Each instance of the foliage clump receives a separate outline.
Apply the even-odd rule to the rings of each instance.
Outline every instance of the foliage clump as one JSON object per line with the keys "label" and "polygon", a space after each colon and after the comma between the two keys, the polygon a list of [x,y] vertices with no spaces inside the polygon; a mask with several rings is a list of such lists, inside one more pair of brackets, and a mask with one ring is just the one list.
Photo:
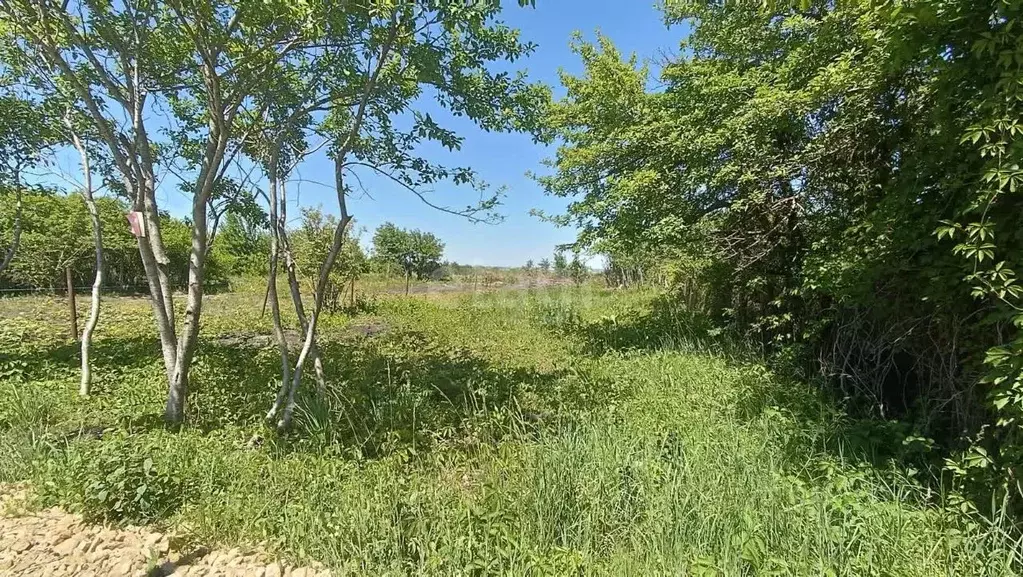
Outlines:
{"label": "foliage clump", "polygon": [[[187,497],[191,481],[180,466],[167,459],[167,454],[154,438],[141,442],[122,433],[110,432],[111,436],[100,440],[78,440],[70,443],[58,458],[44,462],[37,473],[39,496],[44,502],[55,504],[69,504],[89,520],[146,523],[165,519],[179,508]],[[105,434],[98,431],[90,431],[98,435]]]}
{"label": "foliage clump", "polygon": [[683,301],[705,311],[804,375],[820,376],[853,413],[908,423],[911,435],[937,441],[927,464],[953,472],[957,487],[1000,510],[1009,501],[1022,511],[1017,484],[1023,465],[1021,358],[1023,293],[1016,277],[1023,260],[1023,235],[1020,231],[1023,152],[1019,29],[1023,22],[1023,4],[1017,1],[936,0],[929,2],[705,2],[681,0],[664,4],[665,19],[689,29],[678,53],[660,69],[661,88],[650,90],[650,71],[634,57],[623,57],[607,37],[573,43],[586,68],[582,75],[561,75],[568,95],[551,106],[545,135],[565,142],[550,162],[555,172],[537,178],[550,194],[572,198],[567,213],[549,218],[581,228],[577,245],[610,255],[609,280],[624,285],[641,276],[670,278]]}
{"label": "foliage clump", "polygon": [[416,230],[402,229],[391,223],[383,223],[375,232],[372,240],[374,258],[384,266],[392,266],[401,271],[407,280],[413,276],[419,280],[428,279],[441,265],[441,258],[443,257],[444,243],[432,233]]}
{"label": "foliage clump", "polygon": [[[77,284],[91,284],[94,265],[94,246],[86,204],[80,194],[60,194],[50,191],[30,191],[22,195],[21,242],[8,268],[0,273],[0,288],[47,289],[64,288],[66,267],[71,268],[73,278]],[[106,286],[123,290],[139,290],[145,287],[146,279],[136,240],[125,217],[130,208],[124,201],[111,197],[96,198],[97,208],[104,232],[103,248]],[[183,220],[162,214],[161,227],[169,261],[168,274],[171,285],[177,289],[187,285],[189,252],[191,248],[190,227]],[[225,283],[229,274],[245,271],[253,265],[240,264],[234,252],[214,250],[209,260],[206,281],[211,287]],[[15,205],[12,192],[0,191],[0,245],[10,244],[13,227]],[[222,240],[227,245],[234,239],[234,226],[229,218]],[[248,259],[259,258],[265,261],[265,254],[249,253]],[[260,241],[256,238],[251,248],[258,250]]]}

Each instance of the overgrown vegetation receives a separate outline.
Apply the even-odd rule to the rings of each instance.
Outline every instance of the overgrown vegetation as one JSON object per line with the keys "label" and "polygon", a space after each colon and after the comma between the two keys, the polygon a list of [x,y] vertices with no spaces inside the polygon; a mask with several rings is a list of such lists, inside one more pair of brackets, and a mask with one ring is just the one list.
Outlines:
{"label": "overgrown vegetation", "polygon": [[619,285],[653,277],[669,279],[683,301],[711,314],[720,325],[745,334],[781,365],[821,381],[852,413],[897,422],[911,444],[921,440],[935,449],[919,461],[939,484],[965,491],[988,515],[1017,514],[1023,505],[1021,475],[1021,290],[1015,278],[1023,251],[1019,189],[1023,183],[1020,117],[1023,5],[1017,1],[934,0],[903,2],[708,2],[681,0],[664,3],[667,22],[687,26],[679,55],[662,63],[659,89],[650,91],[649,69],[634,58],[624,58],[607,38],[574,44],[586,68],[582,76],[563,75],[567,97],[551,107],[547,129],[564,143],[539,181],[551,194],[572,198],[568,213],[554,219],[582,227],[578,245],[610,254],[609,277]]}
{"label": "overgrown vegetation", "polygon": [[[585,73],[562,75],[565,97],[504,68],[535,50],[503,22],[496,2],[316,2],[5,0],[0,5],[0,289],[49,289],[94,279],[89,319],[80,344],[72,290],[65,309],[47,296],[0,298],[0,482],[30,481],[41,505],[63,505],[98,521],[167,524],[202,542],[247,543],[329,563],[342,574],[1011,575],[1023,570],[1023,290],[1016,277],[1021,262],[1023,0],[663,2],[664,19],[686,31],[677,55],[661,61],[657,86],[646,63],[621,55],[607,37],[573,43]],[[365,247],[347,200],[365,175],[390,183],[433,209],[478,222],[496,222],[500,197],[468,167],[441,165],[429,150],[459,151],[464,139],[425,112],[431,101],[480,130],[526,133],[560,147],[537,180],[547,193],[568,199],[566,215],[539,215],[580,230],[577,241],[521,268],[473,267],[443,260],[445,244],[435,233],[382,224]],[[313,209],[287,197],[305,162],[317,155],[333,166],[335,205]],[[479,199],[462,209],[435,203],[434,187],[471,187]],[[114,297],[100,315],[102,291],[141,283],[147,298]],[[82,177],[46,172],[52,161],[74,151]],[[172,192],[189,200],[188,216],[169,215],[161,205]],[[582,255],[606,257],[602,291]],[[230,277],[233,290],[213,295],[206,289]]]}
{"label": "overgrown vegetation", "polygon": [[269,341],[254,338],[269,333],[269,321],[255,314],[261,291],[214,296],[208,306],[186,427],[174,434],[161,427],[160,350],[146,322],[146,305],[137,299],[113,298],[96,340],[96,394],[78,399],[75,366],[52,301],[42,298],[3,299],[0,422],[1,481],[31,478],[44,503],[67,505],[97,518],[158,522],[187,529],[192,538],[215,543],[262,542],[291,556],[317,558],[344,574],[780,574],[1010,575],[1015,571],[1019,546],[995,524],[959,512],[884,451],[891,445],[885,428],[851,420],[809,387],[782,379],[708,334],[698,319],[652,292],[620,293],[571,288],[442,295],[428,299],[380,298],[374,314],[328,317],[320,343],[329,381],[322,399],[309,391],[287,437],[261,423],[258,412],[275,396],[276,352]]}
{"label": "overgrown vegetation", "polygon": [[[79,194],[63,195],[51,192],[30,192],[23,194],[19,246],[7,268],[0,275],[0,288],[49,289],[65,289],[65,267],[70,267],[76,284],[90,284],[94,268],[94,247],[86,204]],[[146,280],[137,245],[125,219],[129,206],[116,198],[97,198],[97,207],[105,233],[103,247],[106,285],[111,288],[144,289]],[[170,283],[176,288],[184,287],[188,277],[187,265],[190,246],[189,227],[179,219],[164,215],[161,223],[170,264],[168,268]],[[11,243],[16,206],[13,192],[0,192],[0,245],[6,246]],[[215,253],[210,260],[208,281],[213,287],[227,282],[227,275],[233,271]]]}
{"label": "overgrown vegetation", "polygon": [[[361,169],[390,180],[432,207],[472,219],[486,220],[498,201],[469,167],[449,167],[421,156],[421,145],[431,140],[455,151],[463,139],[419,110],[422,101],[434,97],[445,110],[486,131],[530,131],[548,91],[519,75],[492,71],[489,66],[530,54],[534,46],[520,41],[518,32],[498,21],[498,3],[422,2],[397,5],[389,2],[292,4],[287,2],[262,3],[258,9],[229,0],[186,2],[151,0],[135,4],[11,0],[0,5],[0,31],[5,47],[0,54],[0,104],[5,112],[35,111],[2,126],[15,133],[6,145],[0,185],[13,190],[16,201],[12,238],[0,271],[17,249],[22,211],[22,170],[41,161],[44,149],[73,147],[81,158],[85,197],[93,199],[92,172],[112,192],[127,200],[163,354],[168,388],[165,419],[176,426],[184,419],[212,247],[221,217],[233,209],[250,218],[257,198],[266,203],[269,229],[268,293],[281,355],[281,393],[266,418],[282,413],[280,426],[287,428],[306,360],[319,367],[316,333],[327,285],[351,217],[345,201]],[[325,259],[319,263],[311,302],[303,304],[289,247],[286,215],[288,178],[303,160],[323,149],[333,163],[338,218]],[[175,188],[189,198],[187,275],[184,315],[179,320],[157,188]],[[304,343],[294,362],[288,357],[281,326],[277,274],[282,259]],[[450,210],[424,197],[424,187],[441,182],[466,185],[481,193],[477,204]],[[99,219],[93,219],[97,259],[102,253]],[[99,303],[99,279],[92,302]]]}

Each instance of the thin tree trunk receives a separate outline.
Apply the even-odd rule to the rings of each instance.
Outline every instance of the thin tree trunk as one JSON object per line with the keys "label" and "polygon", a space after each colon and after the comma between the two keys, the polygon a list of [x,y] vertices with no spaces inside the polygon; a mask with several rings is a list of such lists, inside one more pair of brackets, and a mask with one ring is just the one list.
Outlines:
{"label": "thin tree trunk", "polygon": [[[168,397],[165,409],[165,420],[175,427],[183,421],[187,399],[189,375],[197,344],[203,303],[205,266],[209,239],[208,232],[208,202],[218,180],[220,168],[229,139],[229,128],[234,116],[234,112],[229,112],[224,116],[213,116],[209,117],[210,133],[202,168],[199,173],[192,202],[192,238],[189,265],[187,296],[183,327],[179,334],[173,374],[168,387]],[[160,265],[161,283],[168,288],[165,297],[169,297],[169,283],[166,276],[167,266]],[[158,262],[167,262],[162,243],[154,247],[154,253],[159,247]],[[169,309],[172,320],[174,313],[172,301]],[[154,202],[150,208],[155,212]]]}
{"label": "thin tree trunk", "polygon": [[73,282],[73,274],[71,265],[65,265],[65,276],[67,292],[67,299],[69,310],[69,335],[72,341],[78,339],[77,313],[75,292]]}
{"label": "thin tree trunk", "polygon": [[[169,273],[170,260],[165,251],[162,239],[161,224],[155,200],[155,180],[148,176],[145,180],[145,194],[143,200],[143,209],[148,222],[146,224],[146,240],[153,259],[155,279],[159,287],[159,296],[171,335],[176,335],[176,324],[175,309],[173,299],[173,291],[170,280]],[[203,225],[205,229],[205,206],[203,206]],[[202,238],[205,244],[205,230]]]}
{"label": "thin tree trunk", "polygon": [[347,211],[342,177],[343,159],[339,154],[335,159],[335,177],[341,217],[334,232],[332,246],[320,268],[319,275],[314,296],[314,303],[313,310],[309,318],[302,349],[297,360],[292,376],[292,383],[288,395],[288,400],[278,425],[279,429],[286,430],[290,425],[295,405],[295,394],[301,382],[301,377],[304,365],[313,348],[318,320],[323,304],[324,295],[330,272],[333,268],[343,243],[345,231],[351,218]]}
{"label": "thin tree trunk", "polygon": [[[162,236],[162,229],[155,196],[156,182],[153,157],[144,123],[145,93],[139,91],[138,74],[137,66],[133,71],[136,81],[130,95],[128,104],[134,129],[137,146],[133,148],[131,163],[120,162],[125,180],[132,181],[138,187],[135,210],[142,212],[145,225],[145,236],[139,238],[139,247],[151,293],[151,302],[161,342],[169,389],[175,389],[178,370],[178,355],[181,351],[177,339],[176,314],[169,274],[170,261],[165,251]],[[176,423],[183,415],[183,410],[174,414],[166,410],[164,415]],[[200,186],[196,191],[196,195],[208,190]],[[203,177],[210,166],[206,165],[203,172]],[[176,399],[174,405],[179,405]]]}
{"label": "thin tree trunk", "polygon": [[172,424],[178,424],[183,420],[188,388],[188,378],[197,342],[203,301],[207,237],[207,222],[206,203],[208,195],[204,193],[197,193],[193,200],[193,218],[192,243],[189,266],[187,297],[184,322],[177,346],[177,353],[173,375],[168,388],[168,397],[165,409],[165,419]]}
{"label": "thin tree trunk", "polygon": [[89,317],[87,321],[82,335],[81,346],[81,378],[79,391],[81,396],[88,396],[91,390],[92,376],[90,358],[92,338],[100,316],[101,296],[101,291],[104,275],[104,268],[102,226],[98,211],[93,194],[90,165],[87,151],[73,131],[71,133],[73,144],[80,154],[84,180],[84,186],[83,195],[91,218],[95,255],[95,276],[92,289]]}
{"label": "thin tree trunk", "polygon": [[[305,334],[308,326],[300,290],[300,286],[295,269],[295,264],[292,258],[285,233],[285,254],[287,262],[287,270],[291,296],[302,333]],[[319,353],[317,341],[315,335],[310,352],[313,362],[319,393],[324,394],[326,390],[325,375],[320,354]]]}
{"label": "thin tree trunk", "polygon": [[[291,382],[289,378],[290,364],[287,344],[281,322],[279,300],[276,282],[280,255],[283,251],[291,296],[299,324],[304,335],[307,327],[294,260],[291,253],[285,226],[286,220],[286,192],[283,186],[279,186],[277,177],[272,175],[270,187],[270,221],[272,225],[271,238],[272,246],[270,280],[268,287],[268,297],[271,303],[274,328],[282,363],[282,381],[274,403],[265,418],[270,422],[283,410],[285,402],[290,397],[289,393]],[[314,341],[312,352],[318,385],[321,392],[325,391],[325,380],[322,363]]]}
{"label": "thin tree trunk", "polygon": [[405,296],[408,296],[410,291],[410,280],[411,276],[408,271],[406,271],[405,276],[406,283],[405,284]]}
{"label": "thin tree trunk", "polygon": [[11,245],[9,246],[3,259],[0,263],[0,274],[8,266],[19,248],[21,232],[21,224],[23,208],[22,190],[20,184],[20,179],[16,177],[14,182],[15,198],[15,210],[13,226],[13,235]]}
{"label": "thin tree trunk", "polygon": [[[143,226],[146,236],[137,237],[139,251],[150,292],[150,303],[153,310],[162,352],[168,384],[172,381],[174,373],[177,354],[177,342],[174,325],[174,317],[173,300],[168,291],[169,298],[165,298],[164,285],[160,276],[159,265],[156,259],[149,236],[152,228],[151,219],[147,213],[143,212]],[[137,197],[134,209],[139,212],[144,206],[141,196],[148,195],[149,191],[139,189],[136,193]],[[167,308],[169,300],[171,308]]]}
{"label": "thin tree trunk", "polygon": [[[290,247],[290,242],[285,225],[286,206],[284,206],[287,197],[285,189],[282,185],[280,189],[282,202],[280,227],[279,234],[285,257],[285,262],[291,296],[301,331],[304,335],[308,326],[296,270],[297,266]],[[314,335],[311,352],[318,387],[318,391],[322,396],[326,391],[325,375],[321,358],[316,340]]]}
{"label": "thin tree trunk", "polygon": [[82,335],[81,350],[81,371],[80,396],[88,396],[91,391],[92,377],[90,357],[92,337],[99,320],[101,303],[101,289],[103,281],[103,255],[102,234],[97,216],[94,220],[94,240],[96,244],[96,270],[91,297],[89,317]]}
{"label": "thin tree trunk", "polygon": [[294,397],[301,381],[301,377],[304,365],[314,347],[316,330],[328,279],[341,248],[346,228],[351,219],[346,207],[346,193],[343,182],[344,159],[360,130],[370,94],[385,63],[398,30],[393,19],[389,35],[384,42],[379,59],[373,72],[364,84],[362,98],[347,135],[334,151],[336,193],[338,200],[340,219],[334,233],[332,245],[325,261],[321,266],[314,296],[314,306],[308,322],[302,349],[297,360],[292,376],[292,384],[288,396],[288,401],[278,425],[278,429],[287,429],[290,425],[295,405]]}
{"label": "thin tree trunk", "polygon": [[295,395],[300,384],[302,371],[307,358],[311,355],[315,345],[315,333],[324,298],[326,280],[340,250],[345,228],[349,219],[342,218],[335,231],[333,244],[321,269],[320,276],[314,296],[314,307],[306,328],[304,342],[292,375],[292,382],[288,395],[288,399],[282,417],[278,423],[278,428],[284,430],[289,428],[295,405]]}
{"label": "thin tree trunk", "polygon": [[[271,422],[282,408],[285,401],[290,383],[290,362],[287,343],[282,325],[279,300],[277,288],[277,277],[280,249],[278,203],[277,180],[275,175],[271,175],[270,182],[270,220],[272,227],[270,240],[271,244],[270,255],[269,276],[266,300],[270,303],[275,338],[277,342],[280,358],[281,384],[274,403],[265,418]],[[275,159],[270,165],[275,166]]]}

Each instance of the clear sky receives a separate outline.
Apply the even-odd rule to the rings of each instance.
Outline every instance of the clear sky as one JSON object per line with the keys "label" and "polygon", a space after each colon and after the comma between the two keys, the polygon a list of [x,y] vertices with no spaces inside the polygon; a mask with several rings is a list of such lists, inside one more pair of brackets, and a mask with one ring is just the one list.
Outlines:
{"label": "clear sky", "polygon": [[[363,173],[362,180],[372,199],[357,192],[348,205],[359,226],[367,229],[363,236],[364,244],[378,225],[389,220],[404,228],[417,228],[435,233],[446,243],[445,259],[467,264],[513,266],[551,256],[556,245],[574,241],[575,230],[555,227],[528,214],[533,207],[549,213],[561,213],[566,201],[545,196],[539,186],[524,175],[528,170],[543,172],[541,161],[553,151],[533,143],[529,135],[488,133],[475,128],[469,121],[449,117],[433,99],[424,99],[416,108],[429,113],[446,127],[455,129],[465,139],[461,150],[451,153],[429,147],[426,158],[448,166],[471,166],[491,187],[506,186],[508,190],[499,211],[505,219],[496,225],[470,223],[464,218],[437,211],[385,179]],[[642,59],[658,60],[664,51],[674,51],[682,35],[678,29],[668,30],[654,0],[538,0],[535,8],[520,8],[514,0],[505,0],[502,21],[521,30],[523,39],[539,45],[534,53],[511,66],[526,69],[532,81],[541,81],[553,87],[557,96],[563,94],[558,78],[559,68],[575,74],[583,70],[578,57],[568,48],[573,31],[579,31],[591,41],[598,29],[611,38],[624,56],[634,52]],[[304,206],[322,205],[323,210],[336,213],[336,199],[333,189],[314,182],[332,183],[333,166],[321,153],[308,159],[296,172],[297,182],[289,185],[289,198]],[[437,204],[464,207],[479,197],[470,190],[438,184],[430,199]],[[161,186],[157,197],[161,208],[179,216],[190,212],[190,200],[174,186]],[[288,215],[298,217],[299,211],[291,205]]]}

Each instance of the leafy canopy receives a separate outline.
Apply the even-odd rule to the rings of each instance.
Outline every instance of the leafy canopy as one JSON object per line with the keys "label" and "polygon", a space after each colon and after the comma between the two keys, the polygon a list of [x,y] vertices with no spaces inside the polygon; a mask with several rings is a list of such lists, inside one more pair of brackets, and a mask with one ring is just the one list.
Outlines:
{"label": "leafy canopy", "polygon": [[414,275],[421,280],[427,278],[439,267],[443,255],[444,243],[431,233],[415,230],[401,229],[391,223],[383,223],[375,232],[372,240],[374,256],[381,261],[398,266],[406,276]]}

